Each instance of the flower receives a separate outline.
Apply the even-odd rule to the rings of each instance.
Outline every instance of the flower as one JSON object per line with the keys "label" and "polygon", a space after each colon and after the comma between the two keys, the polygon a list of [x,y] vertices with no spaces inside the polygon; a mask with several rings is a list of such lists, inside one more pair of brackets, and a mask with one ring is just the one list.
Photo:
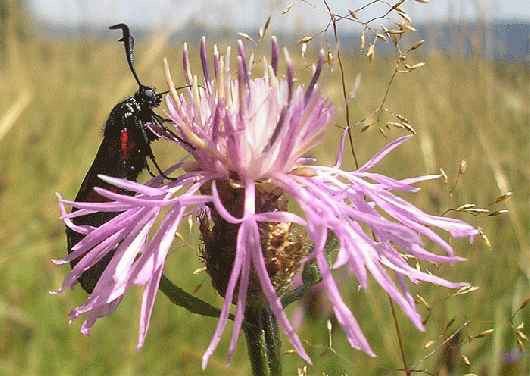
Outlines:
{"label": "flower", "polygon": [[[319,59],[309,85],[295,87],[293,69],[285,50],[287,70],[283,80],[278,73],[279,48],[273,37],[271,62],[263,61],[265,72],[262,78],[251,78],[252,62],[248,61],[240,40],[236,60],[237,77],[230,77],[230,47],[222,57],[215,47],[213,61],[213,77],[209,71],[204,38],[200,49],[204,79],[201,84],[191,73],[187,49],[184,49],[184,70],[188,86],[179,94],[174,87],[166,65],[166,75],[170,94],[167,98],[168,116],[181,139],[187,142],[194,161],[181,161],[172,171],[182,167],[186,173],[166,183],[158,176],[145,185],[120,179],[102,177],[105,181],[138,194],[134,197],[96,188],[97,192],[114,201],[105,203],[82,203],[60,200],[64,221],[72,228],[88,234],[77,246],[79,252],[88,254],[71,271],[59,292],[76,282],[78,277],[105,254],[115,249],[115,254],[86,303],[70,313],[71,320],[88,313],[83,329],[86,334],[97,318],[110,312],[132,285],[144,285],[138,348],[144,342],[154,301],[166,258],[181,220],[189,215],[198,215],[204,248],[204,259],[214,286],[225,299],[216,330],[203,358],[203,369],[218,344],[227,322],[231,303],[236,305],[228,362],[233,352],[242,326],[246,306],[265,304],[269,306],[295,350],[305,361],[311,361],[284,312],[280,298],[303,263],[316,260],[335,315],[353,347],[375,356],[353,315],[339,293],[330,269],[348,266],[356,277],[359,287],[367,289],[369,273],[420,330],[423,326],[406,282],[426,281],[451,288],[464,286],[423,272],[409,265],[405,256],[440,263],[452,263],[463,259],[454,255],[452,247],[431,229],[437,227],[456,237],[473,237],[478,231],[460,220],[428,215],[391,191],[417,192],[413,184],[439,176],[428,176],[398,180],[369,171],[375,164],[410,137],[402,137],[390,143],[359,169],[351,172],[341,170],[342,150],[340,146],[336,165],[329,167],[316,165],[312,159],[303,157],[304,153],[321,141],[325,132],[336,118],[337,112],[316,86],[324,63],[323,54]],[[77,228],[70,219],[94,211],[123,212],[99,228]],[[338,252],[330,268],[325,251],[329,231],[339,240]],[[447,255],[437,255],[424,249],[423,237],[439,245]],[[313,248],[306,247],[306,237],[294,233],[293,224],[306,231]],[[300,207],[302,216],[288,211],[287,199]],[[163,219],[153,235],[149,236],[154,222],[166,207]],[[64,205],[80,208],[67,216]],[[59,262],[66,263],[79,254],[73,254]]]}

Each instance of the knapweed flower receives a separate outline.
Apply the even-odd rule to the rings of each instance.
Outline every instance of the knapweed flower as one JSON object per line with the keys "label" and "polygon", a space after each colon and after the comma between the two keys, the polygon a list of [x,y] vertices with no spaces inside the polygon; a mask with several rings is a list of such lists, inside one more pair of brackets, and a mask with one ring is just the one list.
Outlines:
{"label": "knapweed flower", "polygon": [[[60,291],[75,283],[81,273],[110,251],[115,250],[115,254],[86,303],[70,313],[71,320],[88,313],[83,329],[86,334],[97,318],[110,312],[132,285],[145,285],[143,298],[138,347],[144,342],[154,301],[166,258],[181,220],[190,215],[197,216],[203,244],[203,258],[214,287],[225,299],[215,333],[203,358],[203,369],[219,342],[228,320],[231,305],[235,303],[235,316],[228,360],[234,350],[247,306],[269,306],[296,352],[305,360],[311,361],[285,314],[280,299],[302,264],[315,259],[322,275],[322,283],[337,319],[353,347],[374,355],[356,320],[342,298],[331,272],[332,268],[348,267],[357,280],[350,283],[357,288],[367,288],[370,274],[420,330],[423,326],[406,282],[426,281],[451,288],[464,286],[423,272],[408,264],[407,257],[439,263],[450,263],[462,260],[432,228],[444,229],[454,237],[473,237],[478,231],[462,221],[429,215],[397,196],[391,191],[417,192],[412,184],[437,177],[431,176],[398,180],[369,171],[375,164],[410,137],[402,137],[389,144],[357,171],[341,171],[342,148],[339,143],[337,163],[330,167],[317,165],[313,159],[302,157],[305,153],[322,140],[324,134],[336,119],[337,111],[316,86],[324,64],[323,54],[318,60],[310,84],[295,86],[293,70],[287,53],[285,79],[278,74],[279,49],[273,37],[270,65],[264,58],[265,74],[260,78],[251,78],[253,62],[247,60],[243,44],[239,41],[234,78],[230,73],[230,48],[222,57],[215,48],[213,59],[213,77],[210,73],[204,39],[200,49],[204,79],[200,82],[191,72],[187,49],[184,50],[184,71],[188,86],[178,94],[166,69],[170,93],[167,98],[168,116],[180,137],[194,148],[189,152],[194,159],[177,164],[186,172],[162,185],[162,178],[154,178],[145,185],[118,179],[104,178],[108,182],[138,194],[134,197],[96,189],[114,202],[84,204],[60,200],[66,225],[88,234],[76,247],[86,260],[77,264],[66,279]],[[75,227],[70,218],[95,211],[122,212],[109,222],[97,228]],[[339,244],[335,259],[329,266],[325,248],[329,233],[333,233]],[[439,245],[446,255],[433,254],[424,248],[424,237]],[[67,216],[63,205],[75,206],[81,210]],[[152,229],[154,222],[164,212],[159,228]],[[298,215],[289,210],[289,204],[298,206]],[[63,263],[71,261],[73,253]]]}

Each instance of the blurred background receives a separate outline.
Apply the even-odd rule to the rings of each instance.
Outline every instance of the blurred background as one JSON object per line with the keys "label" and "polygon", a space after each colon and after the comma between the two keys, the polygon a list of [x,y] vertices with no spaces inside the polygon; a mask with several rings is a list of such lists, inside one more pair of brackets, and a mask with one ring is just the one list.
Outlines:
{"label": "blurred background", "polygon": [[[398,178],[445,172],[448,178],[422,183],[420,193],[404,197],[426,212],[460,218],[481,229],[487,238],[477,237],[472,246],[462,239],[451,243],[467,261],[453,266],[421,265],[451,281],[469,281],[477,290],[464,294],[425,284],[411,287],[427,329],[419,333],[399,310],[396,315],[401,335],[401,348],[387,296],[374,284],[368,293],[357,291],[355,282],[345,279],[342,291],[378,357],[373,359],[349,347],[338,325],[328,334],[325,296],[320,305],[294,304],[288,310],[291,318],[305,311],[299,332],[314,363],[306,372],[310,375],[402,375],[404,366],[435,375],[530,375],[529,344],[530,306],[519,309],[530,295],[530,231],[529,74],[530,6],[528,1],[434,1],[428,4],[410,0],[401,3],[412,24],[394,12],[380,20],[390,7],[382,1],[367,2],[327,1],[332,12],[345,16],[350,10],[376,30],[396,28],[396,22],[414,26],[399,40],[403,53],[423,38],[425,45],[405,55],[408,66],[425,63],[421,68],[392,77],[396,69],[396,48],[367,29],[364,50],[359,39],[364,28],[358,22],[338,21],[337,34],[347,90],[352,90],[358,73],[363,78],[355,99],[349,102],[349,122],[353,127],[353,148],[361,164],[389,141],[408,132],[390,125],[402,115],[418,134],[377,166],[376,171]],[[69,266],[54,266],[50,260],[66,256],[66,240],[55,193],[73,199],[101,141],[102,128],[113,106],[137,89],[126,63],[119,32],[107,30],[112,23],[127,22],[136,38],[135,59],[141,82],[164,90],[162,58],[168,57],[175,83],[183,82],[180,48],[187,40],[198,75],[198,41],[206,34],[211,54],[213,44],[234,46],[241,32],[249,36],[244,45],[258,56],[268,55],[269,35],[277,35],[296,63],[295,72],[300,82],[307,82],[318,49],[325,48],[337,59],[337,47],[323,2],[298,2],[284,15],[288,1],[127,1],[3,0],[0,7],[0,374],[10,375],[247,375],[250,371],[243,338],[228,369],[224,366],[230,337],[229,328],[204,373],[200,371],[200,360],[215,330],[216,320],[191,314],[170,304],[166,296],[158,295],[145,345],[135,351],[142,289],[131,290],[115,313],[96,324],[88,338],[80,333],[81,320],[68,324],[68,312],[83,303],[87,295],[80,289],[52,295],[69,271]],[[182,241],[169,256],[165,272],[176,284],[217,306],[222,304],[205,274],[191,274],[203,265],[199,257],[198,231],[190,228],[181,228]],[[343,107],[340,70],[336,62],[320,85],[339,108]],[[314,152],[321,164],[334,163],[341,130],[337,127]],[[182,151],[159,143],[153,145],[158,162],[165,168],[183,156]],[[305,365],[295,354],[285,354],[284,373],[289,376]],[[452,210],[468,203],[490,212]],[[314,35],[304,55],[297,40]],[[272,17],[262,42],[257,31]],[[373,61],[366,57],[368,48],[375,41]],[[497,197],[512,191],[510,198],[495,203]],[[344,163],[354,169],[351,155]],[[345,113],[339,126],[346,126]],[[460,167],[466,159],[465,173]]]}

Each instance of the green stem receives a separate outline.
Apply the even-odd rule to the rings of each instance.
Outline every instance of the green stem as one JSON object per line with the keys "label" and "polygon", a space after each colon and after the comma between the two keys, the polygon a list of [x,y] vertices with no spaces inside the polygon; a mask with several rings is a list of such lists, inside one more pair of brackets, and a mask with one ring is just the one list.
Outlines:
{"label": "green stem", "polygon": [[[175,285],[163,274],[160,281],[159,289],[176,305],[184,308],[193,313],[205,316],[218,318],[221,311],[217,308],[185,291]],[[230,313],[229,317],[232,321],[234,316]]]}
{"label": "green stem", "polygon": [[281,350],[281,344],[278,329],[278,325],[275,317],[270,308],[257,308],[247,306],[245,313],[245,324],[243,328],[246,336],[249,357],[251,362],[253,376],[282,376]]}

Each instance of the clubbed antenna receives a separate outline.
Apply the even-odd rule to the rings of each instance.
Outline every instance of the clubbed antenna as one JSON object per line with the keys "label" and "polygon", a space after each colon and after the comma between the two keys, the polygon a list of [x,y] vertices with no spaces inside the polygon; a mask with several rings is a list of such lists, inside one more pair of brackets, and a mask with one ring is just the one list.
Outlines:
{"label": "clubbed antenna", "polygon": [[130,35],[129,29],[127,25],[121,23],[109,27],[109,29],[121,29],[123,33],[123,37],[118,41],[122,41],[124,44],[127,60],[131,71],[136,81],[141,88],[143,86],[140,81],[135,70],[134,61],[133,48],[134,50],[134,39],[132,35]]}

